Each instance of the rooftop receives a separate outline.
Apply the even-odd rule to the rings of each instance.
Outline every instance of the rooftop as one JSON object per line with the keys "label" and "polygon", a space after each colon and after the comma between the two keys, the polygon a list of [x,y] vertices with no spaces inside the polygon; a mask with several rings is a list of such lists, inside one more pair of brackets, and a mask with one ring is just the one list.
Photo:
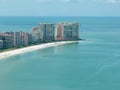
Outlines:
{"label": "rooftop", "polygon": [[59,23],[58,24],[68,25],[79,24],[78,22],[61,22]]}

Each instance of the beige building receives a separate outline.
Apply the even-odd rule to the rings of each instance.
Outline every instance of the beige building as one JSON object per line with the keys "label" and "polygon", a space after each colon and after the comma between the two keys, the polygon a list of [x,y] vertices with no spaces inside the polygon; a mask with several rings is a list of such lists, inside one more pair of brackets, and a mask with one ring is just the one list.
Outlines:
{"label": "beige building", "polygon": [[58,23],[56,29],[57,29],[56,32],[57,30],[56,40],[78,40],[79,38],[79,23],[73,23],[75,22],[71,23]]}
{"label": "beige building", "polygon": [[13,38],[14,47],[23,46],[27,46],[29,44],[28,37],[28,33],[20,31],[18,32],[4,32],[8,35],[11,35]]}
{"label": "beige building", "polygon": [[40,23],[38,26],[33,28],[32,30],[32,34],[34,43],[41,42],[46,41],[44,42],[54,41],[55,40],[54,36],[55,38],[55,25],[54,24],[46,23]]}

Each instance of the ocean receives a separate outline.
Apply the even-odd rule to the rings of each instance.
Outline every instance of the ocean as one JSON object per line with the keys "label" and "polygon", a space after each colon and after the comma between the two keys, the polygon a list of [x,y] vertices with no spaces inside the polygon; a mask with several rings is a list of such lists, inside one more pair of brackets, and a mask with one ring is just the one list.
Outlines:
{"label": "ocean", "polygon": [[23,54],[14,56],[1,60],[0,61],[0,90],[120,90],[120,17],[0,17],[0,32],[5,31],[18,31],[23,30],[21,31],[31,32],[32,28],[36,26],[41,22],[57,23],[60,22],[68,22],[75,21],[80,23],[80,38],[85,39],[85,41],[77,43],[58,46],[48,48],[40,50],[38,50]]}

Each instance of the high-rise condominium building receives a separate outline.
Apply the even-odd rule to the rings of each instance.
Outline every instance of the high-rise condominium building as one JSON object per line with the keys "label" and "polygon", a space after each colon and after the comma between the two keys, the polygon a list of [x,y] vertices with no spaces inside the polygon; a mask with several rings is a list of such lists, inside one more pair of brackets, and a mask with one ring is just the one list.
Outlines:
{"label": "high-rise condominium building", "polygon": [[0,40],[0,49],[4,48],[3,47],[3,40]]}
{"label": "high-rise condominium building", "polygon": [[0,38],[2,45],[2,46],[5,50],[5,48],[10,48],[14,46],[13,42],[13,38],[14,39],[12,35],[9,35],[5,33],[0,33]]}
{"label": "high-rise condominium building", "polygon": [[54,41],[55,39],[54,40],[55,34],[55,25],[54,24],[46,23],[40,23],[38,26],[33,28],[32,30],[32,34],[34,43],[44,41],[50,42],[48,41]]}
{"label": "high-rise condominium building", "polygon": [[54,36],[55,38],[55,24],[47,23],[40,23],[40,29],[42,30],[43,34],[43,40],[46,41],[54,41],[55,40]]}
{"label": "high-rise condominium building", "polygon": [[32,30],[32,39],[33,43],[38,43],[42,41],[43,41],[43,32],[40,27],[41,26],[36,26],[38,27],[34,27]]}
{"label": "high-rise condominium building", "polygon": [[58,23],[56,29],[57,29],[57,33],[56,40],[78,40],[79,38],[79,23],[74,22],[76,23],[73,22],[71,23]]}
{"label": "high-rise condominium building", "polygon": [[22,46],[27,46],[29,44],[28,39],[28,33],[20,31],[21,32],[14,32],[14,45],[15,47]]}

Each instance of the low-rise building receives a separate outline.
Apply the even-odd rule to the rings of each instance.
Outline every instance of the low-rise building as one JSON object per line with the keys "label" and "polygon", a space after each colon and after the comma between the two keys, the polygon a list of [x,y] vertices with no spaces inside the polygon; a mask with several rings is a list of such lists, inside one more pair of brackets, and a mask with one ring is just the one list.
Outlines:
{"label": "low-rise building", "polygon": [[79,23],[73,23],[75,22],[71,23],[58,23],[56,28],[57,30],[56,29],[57,33],[56,40],[78,40],[79,38]]}

